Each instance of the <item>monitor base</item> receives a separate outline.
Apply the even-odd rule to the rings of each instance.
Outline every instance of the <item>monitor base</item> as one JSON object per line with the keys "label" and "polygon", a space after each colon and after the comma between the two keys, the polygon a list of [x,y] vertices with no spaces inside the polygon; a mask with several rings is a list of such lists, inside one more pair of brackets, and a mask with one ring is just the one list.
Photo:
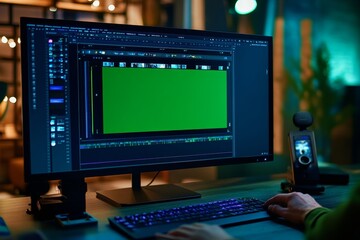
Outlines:
{"label": "monitor base", "polygon": [[148,186],[137,188],[128,188],[111,190],[99,191],[96,192],[96,197],[110,204],[118,207],[122,206],[133,205],[137,205],[150,203],[170,201],[177,200],[201,197],[201,194],[181,187],[176,185],[170,184],[163,185]]}

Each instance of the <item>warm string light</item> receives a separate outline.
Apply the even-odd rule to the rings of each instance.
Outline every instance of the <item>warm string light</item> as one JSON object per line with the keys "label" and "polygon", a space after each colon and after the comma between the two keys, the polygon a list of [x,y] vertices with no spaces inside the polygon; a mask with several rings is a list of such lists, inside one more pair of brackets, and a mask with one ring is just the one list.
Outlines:
{"label": "warm string light", "polygon": [[[91,2],[91,7],[93,8],[97,8],[101,6],[104,6],[108,11],[112,12],[116,10],[116,0],[105,0],[99,1],[101,0],[89,0],[87,1]],[[20,36],[16,41],[12,38],[7,38],[6,36],[2,36],[1,38],[1,42],[5,44],[8,44],[10,48],[14,48],[17,46],[17,42],[19,45],[21,42]],[[50,8],[49,6],[49,11],[54,12],[55,12],[58,10],[56,6],[51,6]]]}
{"label": "warm string light", "polygon": [[100,6],[100,1],[98,0],[94,0],[91,5],[93,8],[96,8]]}
{"label": "warm string light", "polygon": [[1,41],[3,43],[7,43],[8,41],[7,37],[6,36],[2,36]]}
{"label": "warm string light", "polygon": [[109,5],[108,6],[108,10],[110,11],[114,11],[115,9],[115,5],[111,4]]}
{"label": "warm string light", "polygon": [[[107,11],[112,12],[120,8],[121,9],[123,1],[111,0],[88,0],[88,2],[93,10],[103,10]],[[54,13],[58,11],[58,8],[55,4],[54,6],[50,6],[48,9],[49,11]]]}
{"label": "warm string light", "polygon": [[57,7],[55,6],[51,6],[50,8],[49,6],[49,11],[52,12],[56,12],[57,11]]}
{"label": "warm string light", "polygon": [[89,2],[92,2],[91,7],[93,8],[97,8],[101,6],[102,6],[107,9],[107,10],[111,12],[115,10],[116,9],[115,0],[102,0],[104,1],[96,0],[89,0]]}
{"label": "warm string light", "polygon": [[16,46],[16,41],[15,43],[14,39],[10,38],[8,41],[8,43],[10,47],[11,48],[15,48]]}
{"label": "warm string light", "polygon": [[10,97],[10,98],[7,96],[5,96],[3,100],[3,102],[9,102],[15,104],[17,102],[17,98],[13,96]]}
{"label": "warm string light", "polygon": [[1,38],[1,42],[4,44],[8,44],[10,48],[15,48],[18,42],[19,45],[21,42],[20,38],[17,39],[17,43],[13,38],[7,38],[6,36],[2,36]]}

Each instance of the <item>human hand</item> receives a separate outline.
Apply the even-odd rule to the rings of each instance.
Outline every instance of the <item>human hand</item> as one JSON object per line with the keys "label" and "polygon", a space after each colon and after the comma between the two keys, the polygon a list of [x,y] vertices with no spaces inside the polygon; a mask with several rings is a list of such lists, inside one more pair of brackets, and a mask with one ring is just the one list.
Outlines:
{"label": "human hand", "polygon": [[290,222],[296,224],[303,224],[306,216],[310,211],[316,208],[322,207],[315,199],[308,194],[304,194],[299,192],[291,192],[293,193],[278,194],[271,198],[267,200],[264,204],[270,214],[281,217]]}
{"label": "human hand", "polygon": [[233,238],[220,227],[221,226],[215,225],[211,225],[200,223],[193,223],[195,224],[191,224],[183,225],[176,229],[170,231],[166,234],[158,234],[156,235],[157,239],[162,240],[206,240],[211,239],[224,240],[231,239]]}

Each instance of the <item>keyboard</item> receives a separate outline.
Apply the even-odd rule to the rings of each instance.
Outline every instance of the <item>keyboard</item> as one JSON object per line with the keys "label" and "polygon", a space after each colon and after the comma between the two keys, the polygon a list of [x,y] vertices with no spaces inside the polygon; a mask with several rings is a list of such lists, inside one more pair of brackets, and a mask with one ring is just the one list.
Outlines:
{"label": "keyboard", "polygon": [[152,239],[156,233],[165,233],[184,224],[198,222],[219,225],[223,227],[227,227],[247,223],[266,220],[270,219],[269,214],[264,210],[262,201],[254,198],[233,198],[235,199],[230,199],[214,201],[160,210],[124,216],[116,216],[108,218],[110,225],[114,228],[132,239]]}

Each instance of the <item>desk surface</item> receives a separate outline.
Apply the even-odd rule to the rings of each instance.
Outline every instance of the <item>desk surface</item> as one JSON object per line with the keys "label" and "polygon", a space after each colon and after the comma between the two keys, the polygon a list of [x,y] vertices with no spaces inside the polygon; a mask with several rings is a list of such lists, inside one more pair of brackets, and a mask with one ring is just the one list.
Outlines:
{"label": "desk surface", "polygon": [[[79,227],[65,230],[58,225],[55,221],[35,221],[32,216],[26,215],[26,210],[30,201],[29,197],[24,197],[2,200],[0,200],[0,214],[5,220],[10,229],[12,236],[16,237],[26,232],[38,230],[42,231],[50,240],[60,239],[127,239],[111,228],[108,223],[107,218],[112,216],[165,208],[199,202],[232,197],[247,197],[251,196],[265,200],[275,194],[280,192],[280,180],[263,181],[254,183],[244,183],[239,179],[230,179],[213,182],[202,182],[185,184],[181,185],[189,189],[194,190],[202,194],[202,198],[145,205],[130,207],[117,208],[102,201],[96,198],[96,193],[92,192],[87,192],[87,212],[99,220],[98,225],[93,226]],[[285,224],[270,220],[266,221],[236,226],[225,229],[233,236],[240,239],[294,239],[303,239],[303,233],[301,230]],[[350,183],[347,185],[327,185],[324,193],[315,197],[321,205],[331,208],[335,207],[347,197],[351,189],[360,179],[360,173],[350,175]]]}

